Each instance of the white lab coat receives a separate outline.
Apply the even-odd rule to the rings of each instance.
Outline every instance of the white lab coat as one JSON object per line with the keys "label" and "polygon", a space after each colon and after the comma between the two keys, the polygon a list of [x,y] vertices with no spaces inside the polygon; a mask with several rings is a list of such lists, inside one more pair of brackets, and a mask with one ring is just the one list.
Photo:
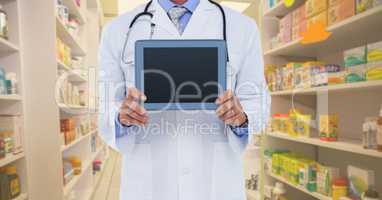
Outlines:
{"label": "white lab coat", "polygon": [[[134,44],[136,40],[150,39],[150,17],[142,17],[134,26],[129,39],[125,57],[129,64],[122,62],[121,55],[129,24],[135,15],[143,10],[143,5],[133,11],[116,18],[105,27],[103,32],[100,50],[100,114],[99,118],[100,130],[106,142],[121,152],[123,158],[122,179],[120,200],[245,200],[243,171],[241,155],[247,144],[250,137],[238,137],[217,118],[214,111],[207,113],[200,111],[189,113],[177,111],[166,111],[158,113],[149,112],[151,129],[127,128],[127,134],[121,137],[116,137],[115,130],[115,119],[117,115],[119,105],[126,95],[127,88],[134,85]],[[249,134],[260,132],[267,122],[269,111],[270,98],[265,84],[260,34],[254,21],[228,8],[224,8],[227,16],[227,32],[230,63],[228,67],[227,80],[228,87],[235,90],[249,119]],[[206,0],[202,0],[181,36],[158,3],[154,1],[149,10],[155,14],[151,22],[156,24],[153,39],[222,39],[222,21],[221,14],[216,6]]]}

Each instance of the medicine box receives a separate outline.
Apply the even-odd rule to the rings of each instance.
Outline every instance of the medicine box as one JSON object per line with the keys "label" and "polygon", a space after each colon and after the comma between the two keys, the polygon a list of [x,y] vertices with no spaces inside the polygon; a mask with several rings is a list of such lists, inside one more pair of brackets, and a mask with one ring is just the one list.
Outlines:
{"label": "medicine box", "polygon": [[302,37],[302,33],[306,32],[307,26],[307,22],[308,21],[304,20],[302,21],[296,25],[293,26],[292,31],[292,41],[294,41]]}
{"label": "medicine box", "polygon": [[367,69],[366,65],[358,65],[356,66],[351,66],[346,68],[347,74],[346,78],[346,82],[350,83],[355,82],[363,81],[366,80],[366,73]]}
{"label": "medicine box", "polygon": [[327,196],[331,196],[332,188],[332,180],[333,180],[340,177],[340,172],[339,168],[330,167],[317,164],[317,192]]}
{"label": "medicine box", "polygon": [[356,11],[356,5],[354,0],[341,0],[340,4],[340,16],[341,20],[344,20],[355,15]]}
{"label": "medicine box", "polygon": [[22,131],[23,133],[22,126],[22,120],[20,116],[2,115],[0,115],[0,128],[3,130],[10,131],[13,133],[12,137],[14,141],[14,143],[13,154],[17,154],[23,151],[23,144]]}
{"label": "medicine box", "polygon": [[357,13],[361,13],[372,8],[373,8],[374,0],[356,0],[356,9]]}
{"label": "medicine box", "polygon": [[366,51],[366,46],[363,46],[348,50],[347,49],[344,53],[344,62],[346,67],[358,65],[365,64],[367,59],[365,58],[367,57],[366,55],[367,49]]}
{"label": "medicine box", "polygon": [[295,10],[293,11],[292,16],[292,22],[293,26],[295,26],[299,24],[300,22],[305,20],[306,19],[305,12],[305,4],[303,4],[303,5],[299,7]]}
{"label": "medicine box", "polygon": [[290,42],[292,38],[292,15],[291,13],[287,15],[280,20],[280,28],[281,42],[285,44],[286,43]]}
{"label": "medicine box", "polygon": [[382,41],[379,42],[370,44],[367,45],[367,61],[368,63],[373,62],[382,61]]}
{"label": "medicine box", "polygon": [[331,6],[328,11],[328,25],[330,26],[341,21],[340,12],[340,5],[338,4]]}
{"label": "medicine box", "polygon": [[370,186],[374,186],[375,180],[375,175],[374,171],[370,170],[363,169],[353,166],[349,165],[347,169],[348,170],[349,188],[349,196],[358,199],[361,197],[362,193],[364,193]]}
{"label": "medicine box", "polygon": [[328,24],[329,26],[344,20],[355,15],[355,1],[353,0],[339,0],[339,2],[335,5],[331,6],[328,11]]}
{"label": "medicine box", "polygon": [[339,4],[341,0],[329,0],[328,3],[329,7],[332,7]]}
{"label": "medicine box", "polygon": [[318,14],[313,17],[309,18],[308,21],[307,27],[310,28],[313,24],[317,24],[320,23],[324,25],[326,27],[328,23],[328,11],[326,10]]}
{"label": "medicine box", "polygon": [[307,0],[305,4],[305,16],[308,18],[310,18],[322,12],[327,10],[328,6],[328,1],[326,0]]}
{"label": "medicine box", "polygon": [[369,63],[367,65],[366,76],[366,80],[382,80],[382,60],[381,62]]}

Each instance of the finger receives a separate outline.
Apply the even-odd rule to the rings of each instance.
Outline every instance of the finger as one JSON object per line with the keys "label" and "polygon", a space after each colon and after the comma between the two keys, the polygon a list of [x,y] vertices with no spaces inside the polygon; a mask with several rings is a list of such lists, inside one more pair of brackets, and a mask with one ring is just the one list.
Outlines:
{"label": "finger", "polygon": [[148,121],[148,116],[144,115],[141,115],[137,113],[132,110],[128,110],[126,113],[126,115],[127,115],[132,118],[139,121],[140,122],[146,124]]}
{"label": "finger", "polygon": [[142,92],[135,88],[129,88],[128,91],[128,95],[127,99],[132,100],[141,101],[145,101],[147,98]]}
{"label": "finger", "polygon": [[240,125],[240,114],[238,114],[228,119],[224,120],[225,124],[232,125],[232,126],[236,126]]}
{"label": "finger", "polygon": [[128,109],[129,109],[139,114],[140,115],[146,116],[144,115],[146,115],[146,111],[140,104],[135,101],[132,101],[130,102],[126,105]]}
{"label": "finger", "polygon": [[126,115],[123,119],[120,119],[120,122],[125,125],[128,126],[134,125],[138,125],[140,126],[145,125],[144,123],[140,122],[137,120],[130,117]]}
{"label": "finger", "polygon": [[224,121],[234,117],[239,114],[237,112],[236,113],[234,109],[230,109],[232,110],[227,111],[225,114],[220,117],[220,119]]}
{"label": "finger", "polygon": [[226,102],[227,101],[228,101],[234,97],[233,92],[230,90],[228,90],[224,92],[223,95],[219,96],[216,101],[215,103],[218,104],[222,104]]}
{"label": "finger", "polygon": [[226,102],[220,106],[219,107],[216,112],[219,117],[223,116],[225,113],[232,109],[234,105],[232,101],[228,101]]}

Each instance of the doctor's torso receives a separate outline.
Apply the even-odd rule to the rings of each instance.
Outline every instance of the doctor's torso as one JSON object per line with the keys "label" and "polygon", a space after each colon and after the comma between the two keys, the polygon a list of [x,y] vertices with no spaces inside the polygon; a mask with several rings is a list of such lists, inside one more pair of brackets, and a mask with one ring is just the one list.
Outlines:
{"label": "doctor's torso", "polygon": [[[115,144],[123,155],[122,183],[120,199],[142,200],[146,199],[151,200],[245,200],[243,175],[240,154],[247,141],[234,135],[218,118],[214,112],[194,111],[187,112],[177,111],[164,111],[162,112],[149,112],[150,122],[146,127],[131,127],[128,135],[116,139]],[[135,87],[134,67],[135,45],[136,40],[157,39],[183,40],[202,39],[222,39],[222,16],[217,7],[205,0],[201,0],[198,6],[192,15],[183,33],[179,33],[168,17],[167,13],[159,6],[158,2],[154,2],[149,11],[153,13],[153,18],[145,17],[140,18],[131,30],[124,55],[122,55],[124,43],[129,24],[137,14],[143,11],[144,5],[115,19],[106,27],[108,34],[107,40],[113,55],[113,64],[118,65],[119,69],[109,73],[122,73],[124,88]],[[227,20],[227,42],[230,58],[227,73],[227,86],[233,90],[245,56],[243,52],[248,48],[249,32],[254,32],[247,27],[255,26],[253,21],[232,10],[225,9]],[[151,31],[151,22],[155,23],[155,29]],[[127,62],[123,62],[122,56]]]}

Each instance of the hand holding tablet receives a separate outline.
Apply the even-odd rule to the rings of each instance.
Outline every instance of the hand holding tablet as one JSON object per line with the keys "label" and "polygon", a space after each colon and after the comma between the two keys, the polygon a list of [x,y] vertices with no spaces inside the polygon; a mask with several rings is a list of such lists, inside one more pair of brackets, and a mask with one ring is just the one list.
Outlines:
{"label": "hand holding tablet", "polygon": [[141,106],[141,102],[143,102],[146,100],[146,96],[141,92],[135,88],[129,88],[128,91],[128,95],[123,102],[120,109],[119,115],[119,119],[120,123],[126,126],[137,125],[144,125],[148,123],[148,116],[146,110]]}

